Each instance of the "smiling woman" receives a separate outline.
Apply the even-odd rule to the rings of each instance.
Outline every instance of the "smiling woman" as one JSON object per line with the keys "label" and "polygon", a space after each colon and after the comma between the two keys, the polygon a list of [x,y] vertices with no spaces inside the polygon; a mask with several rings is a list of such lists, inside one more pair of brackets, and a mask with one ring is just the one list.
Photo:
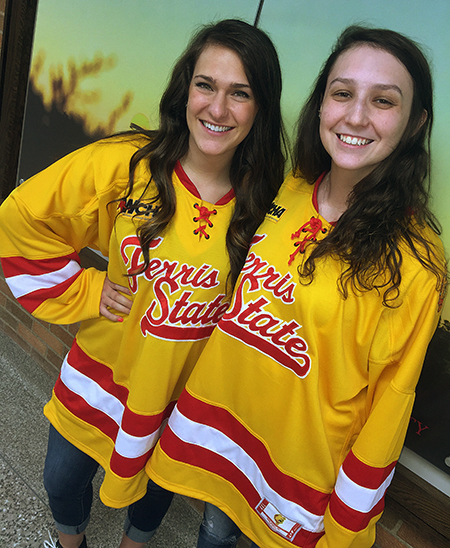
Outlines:
{"label": "smiling woman", "polygon": [[[341,278],[342,291],[345,296],[350,286],[371,289],[382,283],[385,303],[396,298],[401,277],[399,243],[405,239],[414,254],[418,253],[426,268],[437,273],[434,261],[430,259],[427,240],[416,228],[415,221],[440,233],[439,224],[429,208],[430,136],[433,123],[433,89],[430,68],[422,51],[413,41],[396,32],[385,29],[368,29],[350,26],[340,37],[316,80],[314,88],[300,115],[295,156],[295,172],[313,184],[324,174],[321,184],[317,185],[318,210],[329,221],[338,221],[336,229],[314,249],[300,270],[307,279],[313,275],[316,259],[336,252],[348,266]],[[384,282],[374,282],[378,275],[385,276]]]}
{"label": "smiling woman", "polygon": [[[386,51],[365,44],[356,46],[346,51],[339,57],[329,75],[324,97],[320,109],[320,136],[322,143],[332,160],[326,196],[324,191],[319,191],[319,198],[329,212],[330,218],[326,215],[327,220],[336,221],[340,215],[333,215],[333,197],[330,191],[340,184],[346,186],[348,190],[369,173],[396,148],[407,126],[411,109],[413,94],[413,80],[403,64],[395,57]],[[346,209],[346,196],[342,196],[341,213]]]}
{"label": "smiling woman", "polygon": [[[172,494],[148,480],[144,467],[205,342],[228,307],[232,288],[245,259],[253,233],[270,207],[284,176],[283,129],[280,110],[281,74],[277,53],[269,37],[262,31],[240,20],[226,20],[200,28],[176,64],[160,103],[160,124],[156,130],[137,129],[84,147],[58,161],[17,188],[0,208],[0,251],[5,278],[18,301],[37,318],[53,323],[82,323],[63,365],[52,396],[44,411],[51,425],[43,480],[59,534],[57,548],[85,548],[92,497],[92,480],[100,464],[106,471],[100,492],[103,503],[115,507],[130,507],[120,548],[141,548],[152,537],[171,502]],[[78,254],[83,247],[96,248],[109,258],[107,273],[81,267]]]}
{"label": "smiling woman", "polygon": [[[198,188],[209,201],[214,202],[231,189],[228,167],[238,146],[248,135],[253,125],[257,110],[257,104],[239,56],[232,49],[211,45],[202,52],[195,66],[189,90],[186,114],[186,120],[189,130],[189,151],[182,159],[181,163],[186,173],[194,179]],[[205,161],[208,167],[205,171]]]}
{"label": "smiling woman", "polygon": [[446,284],[446,272],[438,226],[428,206],[429,135],[433,116],[431,74],[422,52],[411,40],[391,30],[350,27],[340,36],[300,115],[294,172],[287,177],[262,225],[258,228],[235,289],[233,299],[203,351],[146,468],[150,476],[162,486],[208,502],[199,546],[235,546],[241,529],[260,547],[339,548],[369,548],[375,543],[375,526],[383,511],[385,491],[391,481],[410,418],[415,389],[427,347],[437,325]]}

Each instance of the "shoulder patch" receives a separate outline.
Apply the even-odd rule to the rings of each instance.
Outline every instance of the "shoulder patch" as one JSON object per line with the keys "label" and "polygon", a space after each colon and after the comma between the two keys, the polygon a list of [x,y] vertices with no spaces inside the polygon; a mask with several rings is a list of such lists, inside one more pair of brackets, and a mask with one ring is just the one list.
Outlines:
{"label": "shoulder patch", "polygon": [[287,208],[283,207],[279,205],[274,202],[272,202],[272,204],[269,210],[266,215],[266,218],[272,220],[272,221],[277,222],[281,219],[282,215],[286,212]]}
{"label": "shoulder patch", "polygon": [[146,217],[153,216],[157,208],[154,204],[147,201],[135,200],[130,198],[127,200],[121,200],[118,205],[118,211],[122,214],[130,216],[141,216]]}

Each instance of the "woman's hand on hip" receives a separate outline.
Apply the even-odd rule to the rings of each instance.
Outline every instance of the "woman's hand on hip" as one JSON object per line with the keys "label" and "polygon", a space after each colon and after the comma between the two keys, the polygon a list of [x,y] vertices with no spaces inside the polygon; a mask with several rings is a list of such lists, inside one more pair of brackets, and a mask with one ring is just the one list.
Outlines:
{"label": "woman's hand on hip", "polygon": [[125,296],[124,294],[129,295],[133,295],[128,287],[122,286],[111,282],[107,276],[106,276],[102,291],[100,305],[100,314],[112,321],[117,322],[123,322],[123,317],[113,313],[110,309],[113,309],[121,314],[128,315],[131,309],[132,304],[132,300]]}

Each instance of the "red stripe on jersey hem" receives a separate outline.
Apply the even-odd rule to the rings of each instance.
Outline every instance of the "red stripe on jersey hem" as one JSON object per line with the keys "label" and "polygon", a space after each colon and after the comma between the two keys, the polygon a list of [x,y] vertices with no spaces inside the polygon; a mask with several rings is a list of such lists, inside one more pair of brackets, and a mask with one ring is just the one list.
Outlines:
{"label": "red stripe on jersey hem", "polygon": [[46,259],[34,260],[21,257],[5,257],[1,259],[1,262],[5,278],[26,274],[34,276],[48,273],[63,269],[71,260],[73,260],[80,264],[80,259],[77,253],[73,252],[72,254],[61,257]]}
{"label": "red stripe on jersey hem", "polygon": [[112,369],[87,355],[78,344],[76,338],[67,357],[67,361],[71,367],[96,383],[108,393],[116,398],[125,406],[127,401],[129,390],[125,387],[114,382]]}
{"label": "red stripe on jersey hem", "polygon": [[307,485],[280,471],[273,462],[264,444],[254,436],[230,413],[226,410],[203,402],[197,399],[185,390],[182,394],[177,405],[180,412],[194,422],[208,426],[224,434],[240,447],[254,460],[266,481],[281,497],[292,501],[314,515],[322,516],[325,512],[330,495],[319,491]]}
{"label": "red stripe on jersey hem", "polygon": [[395,467],[397,461],[393,462],[389,466],[381,468],[373,467],[365,464],[356,457],[351,450],[345,459],[342,467],[344,472],[352,481],[361,486],[368,489],[379,489],[380,487]]}
{"label": "red stripe on jersey hem", "polygon": [[124,411],[122,419],[122,429],[129,434],[137,437],[141,437],[150,434],[159,428],[163,421],[169,417],[175,405],[175,401],[170,402],[163,411],[153,415],[145,415],[139,414],[131,410],[127,406],[127,402],[129,391],[127,388],[114,382],[112,369],[87,355],[79,345],[78,345],[76,338],[67,357],[67,361],[70,366],[85,377],[90,379],[100,386],[106,392],[117,399],[124,407]]}
{"label": "red stripe on jersey hem", "polygon": [[124,411],[121,425],[123,430],[132,436],[141,437],[151,434],[159,428],[163,421],[169,417],[175,405],[175,402],[170,402],[163,411],[155,415],[145,415],[139,414],[131,410],[127,406],[127,402],[129,390],[125,387],[114,382],[112,369],[88,356],[81,348],[75,340],[67,358],[69,365],[86,377],[92,380],[113,397],[117,398],[124,407]]}
{"label": "red stripe on jersey hem", "polygon": [[[233,485],[245,499],[247,503],[255,512],[260,517],[255,509],[259,505],[261,498],[249,479],[232,463],[220,455],[203,447],[184,442],[167,426],[160,441],[161,448],[169,457],[175,460],[204,470],[220,476]],[[304,548],[313,548],[323,533],[314,533],[301,528],[291,542],[292,545]],[[268,527],[265,521],[260,518],[263,523]],[[274,533],[284,538],[278,533],[274,531]]]}
{"label": "red stripe on jersey hem", "polygon": [[51,299],[56,299],[62,295],[75,281],[81,274],[83,270],[79,270],[78,272],[63,282],[56,285],[51,288],[42,289],[31,292],[17,299],[17,300],[28,312],[32,313],[45,301]]}
{"label": "red stripe on jersey hem", "polygon": [[140,472],[145,466],[148,460],[151,456],[155,448],[153,447],[143,455],[133,458],[128,458],[121,455],[114,450],[110,462],[110,468],[114,473],[123,478],[131,478]]}
{"label": "red stripe on jersey hem", "polygon": [[339,525],[353,532],[359,532],[368,527],[370,521],[376,516],[382,513],[384,508],[384,496],[372,509],[372,510],[366,513],[355,510],[346,505],[338,496],[334,491],[330,499],[329,509],[333,518]]}
{"label": "red stripe on jersey hem", "polygon": [[78,418],[100,430],[104,434],[114,441],[120,428],[113,419],[103,412],[90,406],[82,397],[71,391],[62,381],[59,377],[54,388],[55,395],[62,405],[69,411]]}
{"label": "red stripe on jersey hem", "polygon": [[[71,413],[91,426],[95,427],[115,443],[119,431],[119,427],[115,421],[106,414],[99,410],[90,406],[83,398],[68,389],[59,378],[54,389],[56,397]],[[154,449],[153,447],[143,455],[135,458],[128,458],[120,456],[114,449],[110,461],[110,469],[121,478],[130,478],[134,476],[144,468]]]}
{"label": "red stripe on jersey hem", "polygon": [[[128,432],[130,426],[135,433],[134,435],[138,436],[137,431],[140,430],[140,435],[144,436],[159,429],[161,425],[170,415],[175,405],[175,402],[171,402],[162,413],[151,417],[145,417],[134,413],[127,408],[125,410],[122,422],[122,429]],[[110,465],[112,470],[121,477],[131,477],[139,473],[142,468],[144,468],[154,449],[154,446],[144,454],[138,457],[132,458],[122,456],[114,449],[111,459]]]}
{"label": "red stripe on jersey hem", "polygon": [[298,377],[303,378],[310,372],[310,358],[306,352],[299,356],[299,359],[304,361],[303,365],[299,363],[294,359],[283,352],[273,344],[261,337],[254,334],[232,321],[223,320],[218,324],[218,328],[225,333],[241,341],[245,344],[254,348],[271,358],[281,365],[293,371]]}
{"label": "red stripe on jersey hem", "polygon": [[127,407],[125,407],[121,426],[124,431],[134,436],[139,437],[146,436],[155,431],[160,427],[163,421],[169,417],[174,407],[176,402],[174,401],[168,404],[164,411],[155,415],[147,416],[138,414],[132,411]]}

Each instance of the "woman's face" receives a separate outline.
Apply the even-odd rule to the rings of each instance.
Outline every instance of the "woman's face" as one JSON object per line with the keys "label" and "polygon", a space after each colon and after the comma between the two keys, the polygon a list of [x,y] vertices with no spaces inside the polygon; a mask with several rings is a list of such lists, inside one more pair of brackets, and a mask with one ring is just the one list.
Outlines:
{"label": "woman's face", "polygon": [[186,113],[187,123],[190,132],[189,149],[189,154],[198,154],[206,161],[220,157],[224,160],[230,162],[238,145],[242,142],[251,130],[257,111],[257,106],[240,58],[233,50],[220,46],[212,45],[205,48],[197,60],[190,86]]}
{"label": "woman's face", "polygon": [[340,55],[330,73],[320,111],[320,135],[323,145],[332,158],[332,172],[336,171],[356,182],[366,176],[396,148],[405,130],[409,119],[413,97],[413,81],[408,71],[398,59],[386,51],[363,44],[349,49]]}

